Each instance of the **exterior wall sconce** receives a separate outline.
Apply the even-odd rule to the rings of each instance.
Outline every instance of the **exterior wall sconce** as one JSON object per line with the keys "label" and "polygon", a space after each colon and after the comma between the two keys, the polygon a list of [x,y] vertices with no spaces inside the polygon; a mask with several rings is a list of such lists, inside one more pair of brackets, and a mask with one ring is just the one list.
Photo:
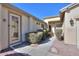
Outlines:
{"label": "exterior wall sconce", "polygon": [[71,18],[70,23],[71,24],[69,25],[74,26],[74,22]]}

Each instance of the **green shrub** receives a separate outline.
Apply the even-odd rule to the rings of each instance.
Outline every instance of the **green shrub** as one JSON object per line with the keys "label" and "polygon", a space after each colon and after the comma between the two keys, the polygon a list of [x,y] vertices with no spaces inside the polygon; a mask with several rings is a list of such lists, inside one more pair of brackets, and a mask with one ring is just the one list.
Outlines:
{"label": "green shrub", "polygon": [[25,36],[26,40],[31,43],[35,43],[35,33],[33,32],[29,32],[31,33],[27,33]]}
{"label": "green shrub", "polygon": [[43,32],[37,32],[37,34],[36,34],[38,42],[40,42],[41,41],[43,36]]}
{"label": "green shrub", "polygon": [[26,33],[25,36],[26,41],[27,41],[33,44],[40,42],[41,40],[46,38],[48,34],[48,30],[46,29],[42,30],[38,30],[35,32]]}
{"label": "green shrub", "polygon": [[25,36],[26,40],[31,43],[34,44],[39,42],[39,40],[40,42],[43,36],[43,32],[31,32],[27,34],[25,34]]}
{"label": "green shrub", "polygon": [[46,33],[45,35],[46,30],[43,30],[43,39],[45,39],[46,35]]}
{"label": "green shrub", "polygon": [[55,31],[56,37],[60,40],[62,32],[62,29],[56,29]]}
{"label": "green shrub", "polygon": [[46,29],[45,28],[44,32],[47,37],[48,34],[48,30]]}
{"label": "green shrub", "polygon": [[32,43],[32,44],[37,43],[37,38],[35,33],[30,33],[29,36],[29,42]]}
{"label": "green shrub", "polygon": [[50,37],[54,36],[53,32],[48,32],[48,37]]}
{"label": "green shrub", "polygon": [[46,29],[44,29],[43,32],[43,38],[44,40],[47,36],[47,32],[48,33]]}

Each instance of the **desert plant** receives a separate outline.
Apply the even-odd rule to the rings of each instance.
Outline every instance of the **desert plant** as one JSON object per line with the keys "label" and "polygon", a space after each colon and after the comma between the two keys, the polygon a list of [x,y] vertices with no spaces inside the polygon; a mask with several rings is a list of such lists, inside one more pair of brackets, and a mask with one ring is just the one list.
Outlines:
{"label": "desert plant", "polygon": [[37,32],[37,39],[39,43],[41,41],[43,36],[43,32]]}
{"label": "desert plant", "polygon": [[47,28],[46,30],[46,35],[48,38],[48,34],[49,30]]}
{"label": "desert plant", "polygon": [[48,29],[44,29],[47,31],[45,31],[46,37],[52,37],[54,35],[53,32]]}
{"label": "desert plant", "polygon": [[46,37],[46,30],[44,28],[43,32],[43,36],[42,39],[44,40]]}
{"label": "desert plant", "polygon": [[45,33],[46,31],[47,30],[43,30],[43,39],[47,38],[46,37]]}
{"label": "desert plant", "polygon": [[61,39],[62,29],[56,29],[55,31],[56,37],[60,40]]}
{"label": "desert plant", "polygon": [[33,43],[31,44],[37,43],[36,33],[32,32],[31,32],[27,34],[27,38],[28,42]]}
{"label": "desert plant", "polygon": [[35,33],[30,33],[29,38],[29,42],[33,44],[36,43],[37,43],[37,38]]}
{"label": "desert plant", "polygon": [[27,34],[25,34],[25,36],[26,40],[31,43],[34,44],[39,42],[39,40],[40,42],[43,36],[43,32],[31,32]]}
{"label": "desert plant", "polygon": [[53,32],[48,31],[50,32],[48,32],[48,37],[50,37],[54,36]]}

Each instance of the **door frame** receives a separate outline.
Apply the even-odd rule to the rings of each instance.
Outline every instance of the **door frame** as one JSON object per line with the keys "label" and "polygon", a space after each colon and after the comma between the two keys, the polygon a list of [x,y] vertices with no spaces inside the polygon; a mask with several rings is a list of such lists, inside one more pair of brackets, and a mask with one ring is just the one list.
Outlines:
{"label": "door frame", "polygon": [[[17,43],[22,42],[22,16],[19,15],[15,13],[8,11],[8,47],[11,47],[9,46]],[[10,14],[18,15],[20,18],[20,41],[10,44],[10,33],[9,35],[10,31]]]}
{"label": "door frame", "polygon": [[79,48],[78,46],[78,42],[77,41],[78,41],[77,36],[77,22],[79,22],[79,18],[74,18],[76,19],[76,47]]}

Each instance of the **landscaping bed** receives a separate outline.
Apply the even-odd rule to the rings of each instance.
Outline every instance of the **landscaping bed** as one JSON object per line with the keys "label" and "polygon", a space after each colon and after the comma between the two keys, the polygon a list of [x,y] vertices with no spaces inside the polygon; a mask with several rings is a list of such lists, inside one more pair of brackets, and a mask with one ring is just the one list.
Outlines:
{"label": "landscaping bed", "polygon": [[34,32],[30,32],[25,34],[25,37],[26,41],[30,43],[31,44],[36,44],[43,40],[47,37],[48,37],[48,30],[46,29],[42,30],[38,30]]}

